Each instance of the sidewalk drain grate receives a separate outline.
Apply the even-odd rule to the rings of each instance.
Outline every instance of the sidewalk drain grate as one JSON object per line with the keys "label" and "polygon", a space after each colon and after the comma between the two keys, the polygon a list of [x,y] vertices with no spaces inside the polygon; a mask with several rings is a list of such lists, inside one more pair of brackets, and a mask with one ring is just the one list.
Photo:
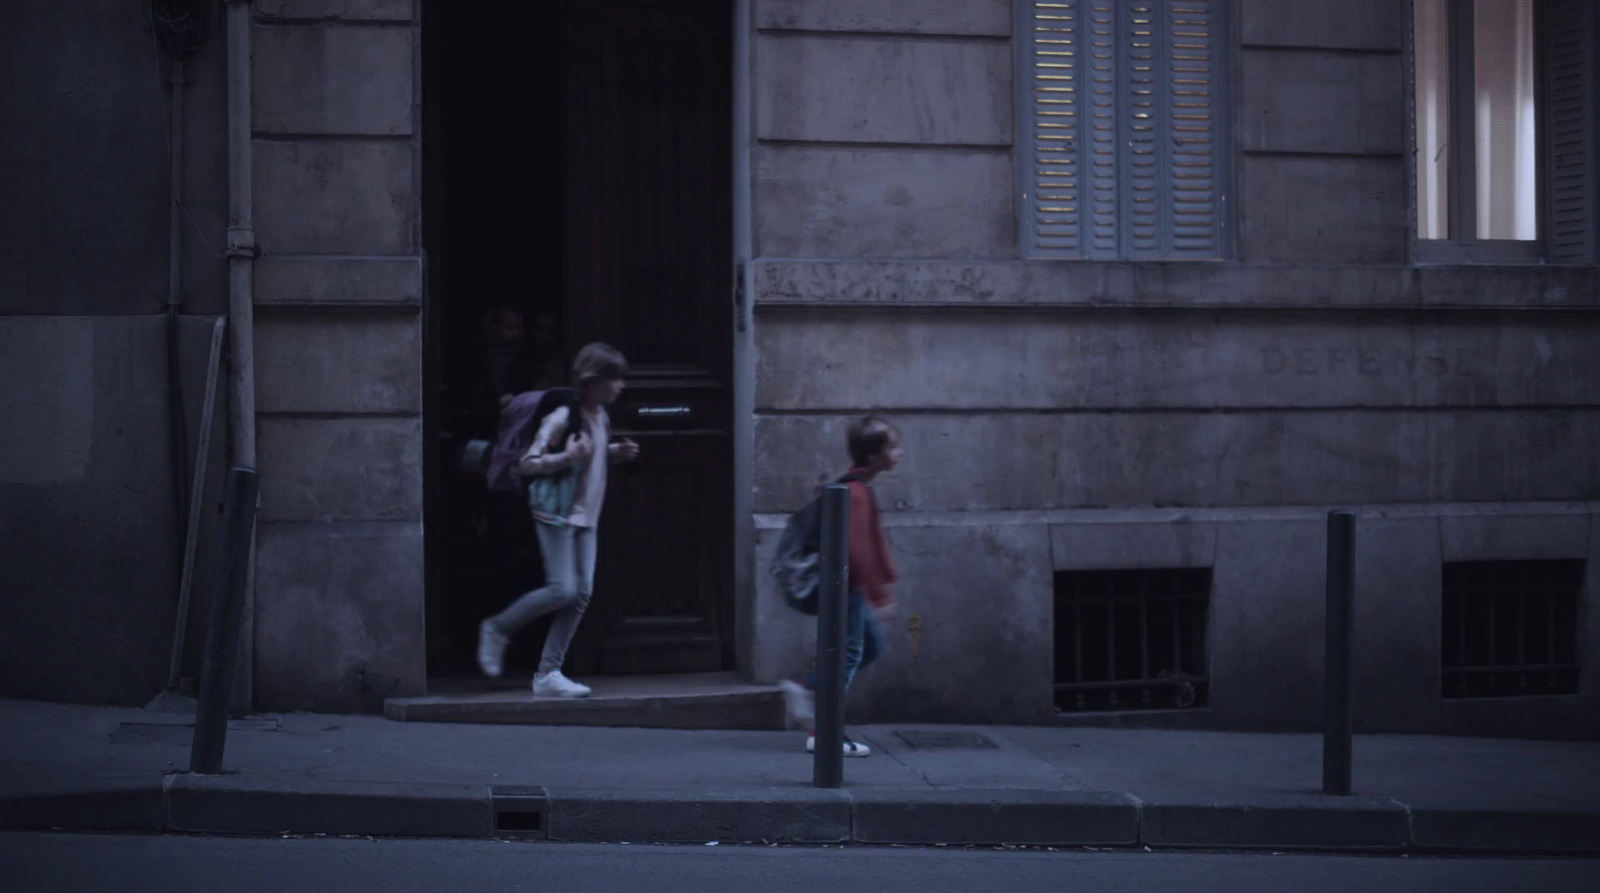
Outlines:
{"label": "sidewalk drain grate", "polygon": [[544,839],[548,836],[547,819],[547,796],[543,788],[520,786],[490,786],[493,814],[493,837],[518,839]]}
{"label": "sidewalk drain grate", "polygon": [[893,733],[912,749],[998,749],[997,745],[983,734],[972,732],[926,731],[906,730]]}

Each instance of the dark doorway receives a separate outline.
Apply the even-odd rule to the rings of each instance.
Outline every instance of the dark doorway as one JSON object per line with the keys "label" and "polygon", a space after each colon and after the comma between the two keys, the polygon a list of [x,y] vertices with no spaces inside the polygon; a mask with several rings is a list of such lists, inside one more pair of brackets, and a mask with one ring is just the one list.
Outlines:
{"label": "dark doorway", "polygon": [[[530,521],[517,496],[490,494],[456,469],[464,442],[494,436],[500,394],[560,384],[576,347],[594,339],[617,345],[632,362],[628,393],[611,411],[614,431],[641,444],[640,462],[614,468],[602,524],[595,596],[566,666],[573,674],[697,672],[732,667],[731,566],[731,3],[690,0],[436,0],[423,5],[424,236],[428,252],[427,455],[428,632],[430,677],[474,677],[477,622],[543,579]],[[542,624],[518,635],[507,655],[507,676],[530,675],[544,634]]]}

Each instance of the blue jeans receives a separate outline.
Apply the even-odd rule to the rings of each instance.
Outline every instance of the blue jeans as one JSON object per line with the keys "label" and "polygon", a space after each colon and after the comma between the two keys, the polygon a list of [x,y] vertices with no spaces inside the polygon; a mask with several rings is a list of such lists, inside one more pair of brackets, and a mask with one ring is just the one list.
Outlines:
{"label": "blue jeans", "polygon": [[541,616],[554,613],[539,664],[539,672],[546,673],[561,669],[568,650],[591,599],[596,562],[596,532],[591,528],[551,525],[536,521],[533,526],[537,532],[545,569],[546,586],[523,595],[490,621],[507,637]]}
{"label": "blue jeans", "polygon": [[[847,691],[859,669],[875,662],[882,655],[884,641],[873,612],[862,595],[852,592],[847,601],[846,636],[844,651],[844,665],[843,688]],[[805,686],[814,691],[816,682],[814,669],[806,675]]]}

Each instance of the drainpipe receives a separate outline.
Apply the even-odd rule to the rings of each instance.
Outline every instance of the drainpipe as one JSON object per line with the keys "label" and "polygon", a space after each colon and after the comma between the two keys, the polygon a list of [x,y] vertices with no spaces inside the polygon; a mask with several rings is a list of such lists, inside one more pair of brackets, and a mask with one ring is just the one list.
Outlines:
{"label": "drainpipe", "polygon": [[[253,230],[252,175],[251,44],[251,3],[247,0],[227,0],[227,49],[229,180],[229,225],[226,244],[229,267],[229,330],[231,358],[231,396],[232,466],[253,469],[257,468],[255,390],[253,352],[253,268],[258,251]],[[246,613],[245,630],[249,630],[255,573],[255,529],[250,530],[244,601]],[[249,706],[253,681],[248,660],[235,688],[243,707]],[[253,651],[247,638],[242,654],[249,655]]]}
{"label": "drainpipe", "polygon": [[[166,304],[167,386],[170,453],[176,539],[181,543],[175,554],[179,593],[167,689],[151,705],[179,693],[188,609],[193,556],[195,502],[203,485],[189,485],[188,442],[182,384],[181,345],[183,300],[182,234],[185,125],[186,61],[201,48],[209,26],[208,0],[149,0],[147,19],[160,54],[167,58],[170,110],[167,146],[169,153],[169,279]],[[196,466],[204,472],[203,458]],[[202,432],[202,450],[207,436]]]}
{"label": "drainpipe", "polygon": [[189,608],[188,580],[191,557],[187,535],[189,499],[185,484],[188,477],[186,420],[183,401],[180,350],[182,299],[181,231],[180,210],[182,202],[185,68],[183,62],[173,60],[170,74],[171,105],[170,140],[171,169],[169,187],[169,282],[166,311],[169,420],[176,538],[180,544],[176,552],[180,585],[167,692],[178,692],[180,687],[183,653]]}
{"label": "drainpipe", "polygon": [[170,438],[172,455],[176,528],[181,534],[187,527],[185,516],[188,501],[185,486],[187,475],[187,435],[181,384],[180,345],[180,316],[183,305],[181,290],[182,285],[180,208],[182,202],[185,71],[184,62],[175,60],[171,63],[170,84],[171,115],[169,205],[169,285],[167,299],[167,323]]}
{"label": "drainpipe", "polygon": [[253,264],[257,251],[253,233],[250,52],[251,3],[247,0],[227,0],[229,192],[229,227],[227,237],[230,282],[231,420],[234,466],[256,467],[255,412],[253,364]]}

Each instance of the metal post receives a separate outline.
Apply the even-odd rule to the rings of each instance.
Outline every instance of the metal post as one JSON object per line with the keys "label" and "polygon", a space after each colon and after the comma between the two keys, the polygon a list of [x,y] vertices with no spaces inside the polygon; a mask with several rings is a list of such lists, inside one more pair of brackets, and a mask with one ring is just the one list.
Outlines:
{"label": "metal post", "polygon": [[229,473],[225,506],[221,558],[217,571],[204,656],[191,755],[191,772],[217,775],[221,770],[239,641],[257,500],[258,474],[253,468],[234,467]]}
{"label": "metal post", "polygon": [[176,692],[179,688],[191,597],[195,554],[202,509],[210,448],[216,392],[226,319],[220,317],[215,320],[211,344],[196,464],[190,492],[183,565],[181,573],[178,606],[175,623],[174,642],[169,669],[168,690]]}
{"label": "metal post", "polygon": [[1323,788],[1324,794],[1349,795],[1351,788],[1353,711],[1351,693],[1355,515],[1347,509],[1329,512],[1327,533],[1326,614],[1324,701]]}
{"label": "metal post", "polygon": [[846,639],[850,492],[847,484],[832,484],[825,489],[821,502],[821,529],[819,563],[818,622],[815,703],[814,785],[818,787],[837,788],[842,786],[844,715],[844,644]]}
{"label": "metal post", "polygon": [[[252,22],[253,0],[226,0],[227,108],[229,215],[226,252],[229,271],[229,325],[230,411],[229,428],[231,448],[230,463],[251,470],[257,467],[257,424],[254,357],[254,261],[259,253],[253,230],[253,207]],[[253,686],[250,663],[251,641],[245,637],[242,695],[248,698]],[[248,548],[244,606],[251,604],[255,573],[253,548]]]}

